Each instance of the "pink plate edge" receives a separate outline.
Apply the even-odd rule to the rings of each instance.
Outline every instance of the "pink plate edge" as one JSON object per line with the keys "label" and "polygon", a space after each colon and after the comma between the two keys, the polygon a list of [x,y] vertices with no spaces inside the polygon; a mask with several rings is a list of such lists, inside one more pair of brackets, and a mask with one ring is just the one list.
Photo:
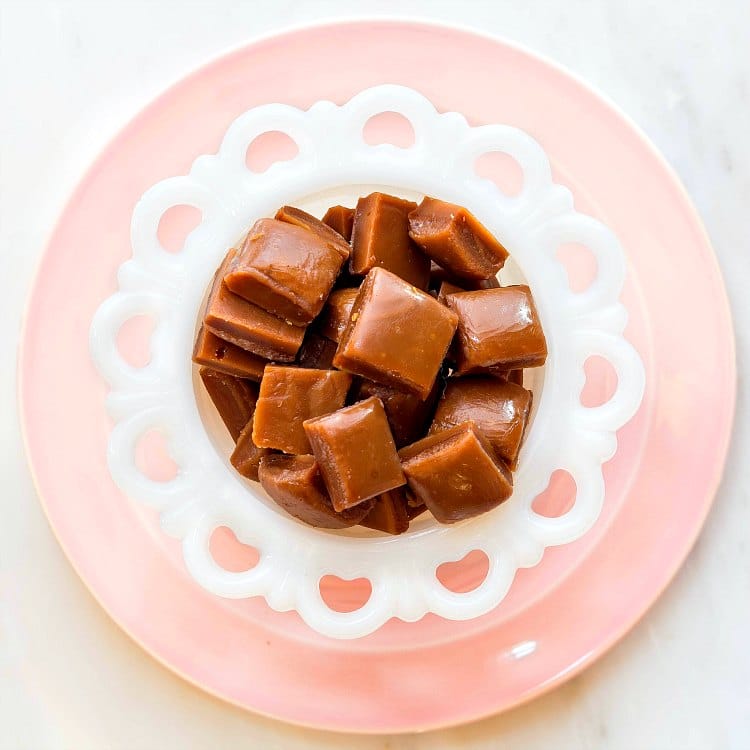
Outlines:
{"label": "pink plate edge", "polygon": [[[17,355],[17,389],[21,437],[34,487],[53,534],[71,565],[96,601],[129,637],[162,665],[194,686],[222,701],[247,711],[298,726],[325,731],[348,732],[355,734],[379,734],[385,732],[420,732],[457,726],[501,713],[524,704],[546,693],[580,673],[616,644],[633,628],[671,583],[693,546],[704,525],[721,481],[731,440],[737,395],[736,344],[731,310],[719,263],[704,225],[687,192],[675,171],[639,126],[608,97],[561,64],[516,42],[463,25],[444,23],[418,17],[379,15],[366,18],[341,16],[320,21],[289,26],[274,32],[255,36],[245,42],[228,48],[212,56],[172,82],[154,97],[141,105],[134,117],[108,139],[85,171],[70,197],[62,206],[45,242],[45,250],[38,256],[21,322]],[[298,720],[250,707],[205,685],[166,660],[142,641],[108,609],[83,575],[51,520],[46,501],[40,490],[29,448],[24,392],[23,364],[27,324],[33,295],[31,291],[36,287],[40,268],[47,254],[51,241],[69,208],[74,204],[83,187],[95,170],[102,155],[110,150],[129,127],[134,127],[144,114],[183,80],[201,73],[218,61],[257,44],[319,28],[353,24],[362,26],[384,22],[414,27],[427,31],[438,29],[470,34],[506,47],[541,62],[572,80],[591,95],[603,102],[613,115],[626,123],[660,165],[682,198],[707,248],[721,284],[722,315],[728,335],[728,354],[731,359],[731,388],[726,394],[728,418],[723,430],[724,441],[716,450],[716,472],[705,498],[700,516],[691,534],[684,537],[661,585],[635,607],[631,617],[623,620],[618,628],[611,631],[597,645],[568,668],[494,710],[483,710],[450,719],[390,730],[340,726]]]}

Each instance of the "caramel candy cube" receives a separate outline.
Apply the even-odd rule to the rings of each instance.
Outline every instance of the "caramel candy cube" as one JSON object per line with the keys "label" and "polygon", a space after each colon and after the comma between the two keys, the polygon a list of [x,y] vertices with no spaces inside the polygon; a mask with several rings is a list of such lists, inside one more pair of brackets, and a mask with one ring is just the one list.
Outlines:
{"label": "caramel candy cube", "polygon": [[332,368],[332,361],[338,345],[333,341],[319,334],[312,330],[308,329],[301,347],[298,354],[297,363],[300,367],[304,368],[324,370]]}
{"label": "caramel candy cube", "polygon": [[347,288],[334,290],[329,296],[319,319],[319,330],[327,338],[338,343],[348,323],[353,306],[358,293],[358,289]]}
{"label": "caramel candy cube", "polygon": [[196,338],[193,354],[193,362],[237,377],[250,379],[260,382],[267,360],[226,341],[217,336],[202,325]]}
{"label": "caramel candy cube", "polygon": [[385,268],[419,289],[426,290],[429,282],[430,261],[415,245],[409,237],[409,212],[416,208],[416,203],[381,193],[373,193],[358,200],[354,217],[350,269],[353,274],[366,274],[375,267]]}
{"label": "caramel candy cube", "polygon": [[[320,220],[308,213],[298,208],[290,206],[283,206],[276,212],[275,219],[284,222],[289,223],[316,233],[325,241],[332,242],[346,261],[350,255],[349,239],[345,237],[327,222]],[[353,215],[353,209],[347,209],[352,211]]]}
{"label": "caramel candy cube", "polygon": [[316,232],[290,223],[269,219],[261,219],[254,224],[227,270],[223,280],[230,291],[282,319],[298,326],[306,326],[320,312],[345,260],[342,249],[343,242],[324,238]]}
{"label": "caramel candy cube", "polygon": [[333,363],[337,367],[398,389],[414,393],[425,399],[429,396],[457,326],[457,315],[426,293],[420,291],[385,269],[375,268],[370,272],[360,288],[347,326],[341,338]]}
{"label": "caramel candy cube", "polygon": [[503,462],[496,459],[492,447],[479,430],[469,421],[453,428],[435,433],[403,449],[399,453],[411,492],[426,505],[438,522],[448,524],[476,516],[491,510],[512,495],[512,475]]}
{"label": "caramel candy cube", "polygon": [[395,535],[403,533],[408,529],[410,520],[405,492],[402,487],[397,489],[387,492],[375,498],[373,507],[360,523],[363,526],[390,534]]}
{"label": "caramel candy cube", "polygon": [[383,406],[379,399],[371,398],[327,415],[306,421],[304,428],[317,461],[334,507],[339,512],[357,505],[364,501],[405,484],[405,480]]}
{"label": "caramel candy cube", "polygon": [[438,404],[429,434],[433,434],[468,421],[472,421],[488,440],[498,457],[504,460],[511,468],[515,466],[531,410],[532,393],[519,385],[488,376],[450,379]]}
{"label": "caramel candy cube", "polygon": [[432,416],[442,383],[442,378],[438,377],[429,396],[423,400],[417,395],[398,390],[390,386],[378,383],[365,379],[360,379],[354,388],[352,401],[363,400],[374,396],[381,400],[397,447],[401,447],[410,443],[423,436],[428,422]]}
{"label": "caramel candy cube", "polygon": [[302,424],[305,420],[334,412],[344,405],[352,376],[343,372],[331,370],[318,370],[268,365],[265,370],[261,385],[254,418],[253,442],[259,447],[275,449],[292,454],[310,454],[310,446]]}
{"label": "caramel candy cube", "polygon": [[358,523],[370,512],[374,501],[368,501],[340,513],[335,511],[325,489],[317,463],[312,455],[287,456],[281,455],[264,456],[260,463],[258,474],[261,485],[266,492],[281,508],[294,517],[315,527],[336,529],[350,527]]}
{"label": "caramel candy cube", "polygon": [[528,286],[518,285],[478,291],[451,294],[446,296],[444,303],[458,314],[458,328],[454,347],[457,367],[456,374],[460,375],[541,366],[546,361],[547,351],[546,339]]}
{"label": "caramel candy cube", "polygon": [[356,210],[338,205],[328,209],[322,219],[322,222],[344,237],[345,240],[351,241],[355,211]]}
{"label": "caramel candy cube", "polygon": [[240,434],[235,448],[230,457],[230,461],[234,468],[243,476],[257,482],[259,478],[258,473],[260,463],[263,458],[274,452],[265,448],[261,448],[255,445],[252,439],[253,425],[254,417],[249,421]]}
{"label": "caramel candy cube", "polygon": [[[429,289],[438,292],[445,283],[455,287],[454,292],[463,291],[472,291],[481,289],[498,288],[500,285],[498,278],[494,275],[486,279],[469,279],[465,278],[459,279],[453,276],[447,271],[431,261]],[[451,292],[445,291],[446,294]]]}
{"label": "caramel candy cube", "polygon": [[409,214],[409,232],[412,239],[433,261],[456,277],[470,279],[487,279],[499,272],[508,256],[508,252],[498,240],[465,208],[426,196],[419,206]]}
{"label": "caramel candy cube", "polygon": [[304,330],[288,324],[257,306],[232,293],[222,281],[224,274],[236,255],[236,250],[230,250],[217,272],[207,302],[203,321],[206,328],[220,338],[266,359],[287,362],[293,362],[304,337]]}
{"label": "caramel candy cube", "polygon": [[235,443],[241,432],[253,415],[258,397],[258,389],[256,385],[247,381],[228,374],[202,366],[199,372],[203,384]]}

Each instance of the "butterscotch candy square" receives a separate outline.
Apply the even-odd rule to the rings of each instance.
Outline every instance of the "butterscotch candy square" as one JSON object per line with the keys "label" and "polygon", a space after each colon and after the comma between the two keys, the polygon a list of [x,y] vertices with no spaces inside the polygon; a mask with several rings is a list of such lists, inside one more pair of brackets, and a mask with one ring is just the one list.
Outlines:
{"label": "butterscotch candy square", "polygon": [[[351,233],[346,237],[340,236],[344,233],[338,231],[324,219],[320,220],[308,213],[298,208],[291,206],[283,206],[277,212],[274,219],[293,224],[318,234],[324,240],[332,242],[346,261],[350,255],[350,247],[348,243]],[[353,218],[353,209],[349,209],[352,213]]]}
{"label": "butterscotch candy square", "polygon": [[312,455],[287,456],[278,454],[263,457],[260,462],[258,477],[262,487],[271,498],[290,515],[310,525],[321,528],[343,528],[350,527],[360,522],[371,510],[374,500],[367,501],[340,513],[335,511],[326,490],[319,471],[319,466]]}
{"label": "butterscotch candy square", "polygon": [[458,375],[509,370],[543,365],[547,355],[546,339],[528,286],[518,285],[485,290],[450,294],[445,297],[445,304],[458,315],[458,329],[452,353],[455,355]]}
{"label": "butterscotch candy square", "polygon": [[237,253],[231,249],[215,275],[213,285],[208,297],[203,321],[205,328],[220,338],[268,360],[283,362],[293,362],[304,337],[304,329],[287,323],[270,313],[231,292],[223,282],[223,276]]}
{"label": "butterscotch candy square", "polygon": [[508,256],[507,250],[469,211],[460,206],[426,196],[419,206],[409,213],[409,232],[412,239],[432,261],[455,277],[470,279],[488,279],[497,274],[504,264]]}
{"label": "butterscotch candy square", "polygon": [[323,223],[330,227],[339,234],[347,241],[351,241],[355,210],[352,208],[348,208],[340,205],[336,205],[328,209],[322,219]]}
{"label": "butterscotch candy square", "polygon": [[267,360],[220,338],[206,328],[202,324],[196,338],[192,360],[197,364],[241,378],[246,378],[259,382],[262,377],[264,368],[268,364]]}
{"label": "butterscotch candy square", "polygon": [[319,370],[268,365],[265,370],[261,385],[255,413],[253,436],[253,442],[259,447],[275,449],[291,454],[310,454],[310,446],[302,424],[306,420],[336,411],[344,405],[352,377],[344,372],[332,370]]}
{"label": "butterscotch candy square", "polygon": [[236,441],[243,429],[253,416],[258,398],[258,388],[255,384],[229,374],[208,368],[203,366],[199,372],[203,384],[232,438]]}
{"label": "butterscotch candy square", "polygon": [[308,328],[303,342],[297,357],[297,363],[300,367],[312,369],[318,369],[323,370],[332,368],[332,363],[337,347],[337,343],[329,339]]}
{"label": "butterscotch candy square", "polygon": [[304,428],[317,461],[334,507],[339,512],[355,506],[364,501],[405,484],[396,448],[382,404],[378,398],[370,398],[322,417],[306,421]]}
{"label": "butterscotch candy square", "polygon": [[423,400],[429,396],[457,326],[458,317],[451,310],[390,272],[380,268],[376,268],[369,272],[358,292],[347,327],[342,335],[333,363],[337,367],[387,385],[419,395]]}
{"label": "butterscotch candy square", "polygon": [[[405,490],[401,487],[379,495],[373,499],[373,507],[360,522],[362,526],[394,535],[401,534],[408,530],[410,518]],[[354,506],[358,508],[362,506]]]}
{"label": "butterscotch candy square", "polygon": [[252,440],[253,424],[254,418],[253,416],[243,429],[239,436],[234,450],[230,457],[230,462],[239,474],[254,481],[259,481],[258,472],[261,461],[265,456],[271,455],[274,451],[256,446]]}
{"label": "butterscotch candy square", "polygon": [[469,421],[473,422],[492,446],[497,456],[502,459],[512,468],[516,465],[520,448],[529,419],[533,395],[521,385],[490,376],[471,376],[450,379],[438,404],[429,432],[433,434]]}
{"label": "butterscotch candy square", "polygon": [[352,309],[358,293],[358,289],[354,288],[335,289],[331,292],[316,324],[321,334],[333,341],[338,343],[349,321]]}
{"label": "butterscotch candy square", "polygon": [[378,192],[359,199],[354,215],[350,269],[353,274],[366,274],[375,267],[385,268],[419,289],[426,290],[429,282],[430,261],[413,242],[409,235],[409,212],[416,208],[416,203]]}
{"label": "butterscotch candy square", "polygon": [[[346,257],[342,248],[345,243],[326,238],[315,232],[292,223],[270,219],[261,219],[254,224],[226,272],[224,282],[230,291],[293,325],[305,326],[317,316],[330,292]],[[333,235],[333,230],[321,225]]]}
{"label": "butterscotch candy square", "polygon": [[512,475],[503,462],[496,459],[491,445],[471,422],[466,422],[453,428],[435,433],[401,450],[399,454],[411,493],[424,503],[440,523],[453,523],[485,513],[509,498],[512,493]]}

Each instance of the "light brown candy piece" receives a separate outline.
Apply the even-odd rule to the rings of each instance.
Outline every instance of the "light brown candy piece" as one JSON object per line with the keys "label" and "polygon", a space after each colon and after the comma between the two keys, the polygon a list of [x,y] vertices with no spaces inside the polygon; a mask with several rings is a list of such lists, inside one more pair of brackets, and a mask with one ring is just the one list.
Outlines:
{"label": "light brown candy piece", "polygon": [[427,506],[438,522],[449,524],[485,513],[509,498],[512,493],[512,475],[503,462],[496,459],[491,445],[470,421],[449,429],[435,433],[403,449],[399,453],[410,491]]}
{"label": "light brown candy piece", "polygon": [[334,507],[338,511],[355,506],[366,500],[405,484],[396,449],[382,404],[378,398],[371,398],[327,415],[306,421],[304,428],[317,461]]}
{"label": "light brown candy piece", "polygon": [[239,436],[236,447],[230,457],[230,461],[239,474],[254,481],[258,481],[258,471],[260,463],[263,458],[272,454],[274,452],[268,449],[257,447],[252,440],[253,424],[254,418],[251,418],[242,431]]}
{"label": "light brown candy piece", "polygon": [[362,526],[394,535],[404,533],[409,528],[409,512],[405,493],[403,488],[398,488],[382,494],[375,498],[373,507],[360,523]]}
{"label": "light brown candy piece", "polygon": [[297,357],[297,364],[301,367],[305,368],[325,370],[332,368],[332,361],[337,348],[337,343],[329,339],[308,328],[304,340]]}
{"label": "light brown candy piece", "polygon": [[197,364],[232,375],[242,378],[247,378],[260,382],[267,360],[222,339],[201,325],[195,342],[192,360]]}
{"label": "light brown candy piece", "polygon": [[286,323],[270,313],[234,294],[222,282],[223,276],[236,254],[236,250],[230,250],[214,277],[214,282],[208,297],[204,318],[205,328],[220,338],[266,359],[284,362],[293,362],[304,337],[304,329]]}
{"label": "light brown candy piece", "polygon": [[312,455],[291,456],[274,455],[265,457],[261,460],[258,474],[261,485],[270,497],[289,514],[314,527],[335,529],[350,527],[360,522],[370,511],[375,501],[371,500],[339,513],[334,510],[326,491],[319,470],[319,466]]}
{"label": "light brown candy piece", "polygon": [[378,383],[365,379],[359,379],[353,390],[353,395],[349,400],[356,401],[372,397],[378,397],[383,404],[394,439],[396,446],[401,447],[410,443],[423,436],[428,423],[434,412],[436,401],[442,386],[442,378],[438,377],[429,396],[423,401],[419,396],[396,389],[391,386]]}
{"label": "light brown candy piece", "polygon": [[429,282],[430,261],[415,245],[409,237],[408,213],[416,207],[416,203],[378,192],[359,199],[354,216],[350,269],[353,274],[365,274],[375,267],[385,268],[419,289],[426,290]]}
{"label": "light brown candy piece", "polygon": [[255,410],[258,394],[258,388],[255,384],[228,374],[202,366],[199,372],[203,384],[235,443],[244,427],[252,417]]}
{"label": "light brown candy piece", "polygon": [[497,274],[504,264],[509,252],[466,208],[426,196],[419,206],[409,214],[409,232],[411,237],[430,259],[456,277],[470,279],[487,279]]}
{"label": "light brown candy piece", "polygon": [[351,241],[355,210],[352,208],[348,208],[340,205],[336,205],[328,209],[322,219],[322,222],[330,227],[339,234],[343,236],[345,240]]}
{"label": "light brown candy piece", "polygon": [[300,209],[292,206],[283,206],[276,212],[275,219],[307,229],[317,234],[323,239],[335,244],[335,245],[346,261],[350,254],[349,237],[344,237],[342,232],[338,231],[327,222],[323,221]]}
{"label": "light brown candy piece", "polygon": [[319,319],[319,330],[327,338],[338,343],[348,323],[353,306],[358,293],[358,289],[347,288],[334,290],[329,296]]}
{"label": "light brown candy piece", "polygon": [[531,411],[532,393],[519,385],[488,376],[471,377],[450,379],[438,404],[429,434],[433,434],[468,421],[472,421],[488,440],[498,457],[502,459],[512,468],[516,465],[519,451]]}
{"label": "light brown candy piece", "polygon": [[458,327],[454,347],[458,375],[541,366],[546,361],[547,345],[536,308],[528,286],[518,285],[485,290],[446,295],[445,304],[458,315]]}
{"label": "light brown candy piece", "polygon": [[[294,224],[270,219],[261,219],[254,224],[224,275],[224,283],[234,293],[293,325],[305,326],[319,314],[345,260],[342,237],[337,241],[323,237],[318,233]],[[331,235],[336,233],[321,224]]]}
{"label": "light brown candy piece", "polygon": [[319,370],[269,365],[265,368],[255,412],[253,442],[260,447],[275,449],[292,454],[310,454],[310,446],[303,427],[305,420],[333,412],[344,405],[352,377],[344,372],[332,370]]}
{"label": "light brown candy piece", "polygon": [[425,399],[429,396],[456,328],[457,315],[426,293],[420,291],[385,269],[375,268],[370,272],[360,288],[351,313],[349,323],[341,338],[333,363],[337,367],[398,389],[414,393]]}

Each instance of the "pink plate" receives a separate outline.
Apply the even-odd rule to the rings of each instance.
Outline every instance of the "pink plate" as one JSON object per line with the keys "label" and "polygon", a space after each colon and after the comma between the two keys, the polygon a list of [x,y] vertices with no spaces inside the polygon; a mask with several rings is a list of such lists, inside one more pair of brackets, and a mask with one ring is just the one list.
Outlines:
{"label": "pink plate", "polygon": [[[697,536],[717,489],[727,449],[735,399],[735,361],[730,314],[719,270],[701,223],[676,177],[639,131],[607,102],[561,69],[507,43],[465,31],[402,21],[369,21],[309,27],[258,41],[210,63],[171,88],[133,120],[96,161],[71,199],[51,237],[30,298],[20,357],[20,402],[29,459],[50,522],[73,565],[105,609],[146,650],[189,681],[237,705],[295,723],[336,730],[394,732],[434,728],[472,720],[526,701],[582,670],[630,629],[672,578]],[[607,496],[597,527],[577,542],[547,551],[539,566],[519,572],[508,597],[495,611],[471,622],[449,622],[431,615],[412,625],[393,620],[377,633],[357,641],[330,641],[311,632],[294,613],[277,614],[259,600],[225,601],[202,591],[185,573],[177,544],[160,533],[154,515],[132,503],[115,488],[106,468],[105,451],[110,424],[104,409],[105,387],[88,358],[88,328],[96,307],[115,290],[115,269],[130,254],[129,223],[134,203],[149,186],[166,177],[185,173],[196,155],[215,151],[228,124],[247,108],[274,100],[305,107],[322,98],[341,103],[363,88],[384,82],[405,84],[423,93],[440,109],[463,112],[473,124],[505,122],[527,130],[548,152],[558,179],[573,190],[577,208],[600,219],[617,233],[629,257],[629,279],[622,297],[631,317],[627,333],[647,366],[647,388],[641,411],[619,434],[619,451],[605,469]],[[481,560],[447,575],[456,586],[476,584]],[[592,374],[588,394],[606,390],[606,373]],[[348,587],[333,582],[334,595],[342,602]]]}

